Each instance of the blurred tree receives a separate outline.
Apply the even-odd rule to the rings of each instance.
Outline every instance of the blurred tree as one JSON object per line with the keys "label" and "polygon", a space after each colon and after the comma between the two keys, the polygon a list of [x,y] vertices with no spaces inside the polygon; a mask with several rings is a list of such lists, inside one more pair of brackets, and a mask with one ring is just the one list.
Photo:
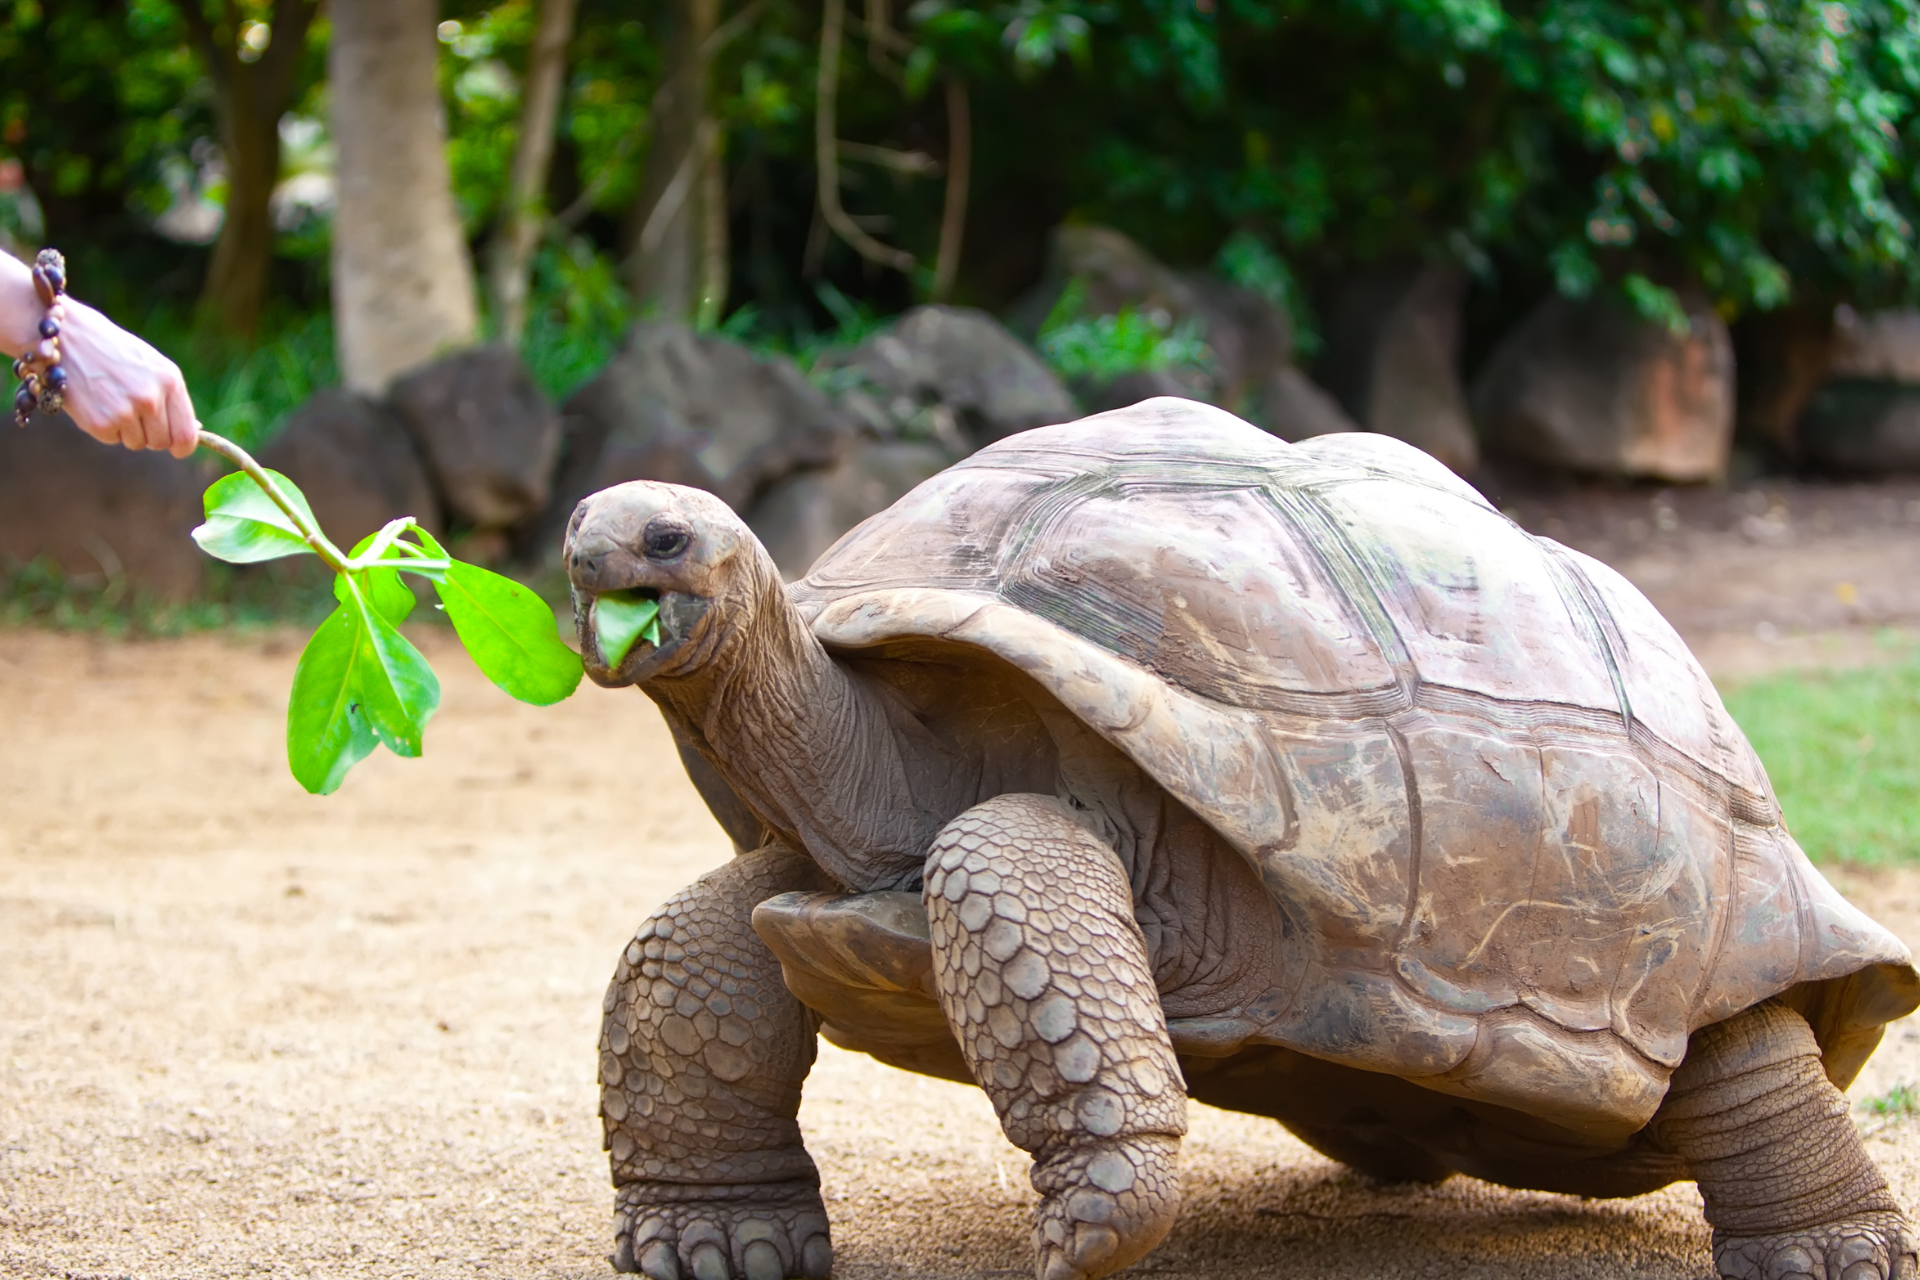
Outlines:
{"label": "blurred tree", "polygon": [[[636,303],[644,310],[674,319],[713,321],[724,302],[725,216],[724,191],[715,184],[723,163],[723,136],[710,108],[714,34],[719,26],[720,0],[678,0],[667,10],[663,77],[650,106],[650,139],[640,191],[628,222],[626,272]],[[715,225],[719,228],[718,244],[709,244]]]}
{"label": "blurred tree", "polygon": [[544,200],[568,48],[577,0],[540,0],[538,26],[530,53],[512,169],[500,221],[490,248],[489,273],[491,301],[498,333],[506,342],[517,343],[524,328],[526,292],[533,251],[540,237],[546,213]]}
{"label": "blurred tree", "polygon": [[93,300],[120,289],[115,277],[133,274],[142,280],[144,296],[196,287],[200,275],[191,250],[185,256],[191,273],[172,281],[184,255],[147,234],[143,223],[165,211],[173,197],[172,183],[191,166],[189,153],[195,139],[212,133],[211,96],[174,10],[165,0],[62,0],[50,7],[39,0],[0,0],[0,156],[20,160],[25,182],[44,213],[44,235],[69,253],[79,294]]}
{"label": "blurred tree", "polygon": [[1796,289],[1890,298],[1911,295],[1920,265],[1910,247],[1916,210],[1914,93],[1920,89],[1920,5],[1911,0],[1708,0],[1217,0],[1145,0],[1127,6],[1080,0],[969,4],[924,0],[911,11],[928,40],[953,42],[995,35],[1009,52],[1013,80],[1047,81],[1046,150],[1068,165],[1073,203],[1082,215],[1113,221],[1173,258],[1201,259],[1237,228],[1295,256],[1347,263],[1405,254],[1453,257],[1483,277],[1498,264],[1546,264],[1556,287],[1575,296],[1614,280],[1651,316],[1678,314],[1668,283],[1696,279],[1729,311],[1781,305]]}
{"label": "blurred tree", "polygon": [[203,322],[236,337],[252,338],[266,298],[275,231],[270,204],[281,169],[280,120],[300,92],[308,29],[319,11],[319,0],[174,0],[209,71],[214,88],[215,113],[226,170],[225,214],[203,285],[199,310]]}
{"label": "blurred tree", "polygon": [[379,394],[397,374],[475,336],[476,316],[471,261],[453,201],[437,83],[436,0],[331,0],[332,37],[328,60],[333,135],[338,149],[338,202],[332,239],[334,316],[342,377],[350,388]]}

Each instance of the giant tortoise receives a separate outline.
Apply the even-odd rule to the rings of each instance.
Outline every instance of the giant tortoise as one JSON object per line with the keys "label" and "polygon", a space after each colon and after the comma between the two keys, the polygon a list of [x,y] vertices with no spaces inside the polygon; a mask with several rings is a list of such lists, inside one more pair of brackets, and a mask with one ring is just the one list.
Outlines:
{"label": "giant tortoise", "polygon": [[[603,1006],[602,1107],[616,1190],[615,1266],[664,1278],[826,1276],[833,1262],[827,1220],[795,1116],[817,1033],[901,1067],[980,1084],[1033,1167],[1035,1268],[1043,1280],[1102,1276],[1140,1257],[1170,1229],[1187,1097],[1277,1120],[1324,1154],[1380,1179],[1434,1181],[1457,1171],[1515,1187],[1622,1197],[1691,1177],[1700,1184],[1722,1276],[1911,1277],[1916,1237],[1851,1126],[1842,1094],[1891,1020],[1920,1006],[1920,981],[1905,947],[1833,891],[1787,833],[1763,768],[1676,633],[1626,580],[1596,561],[1524,531],[1427,455],[1375,434],[1285,443],[1215,408],[1162,399],[1009,438],[948,469],[848,534],[790,587],[741,521],[709,494],[641,481],[590,496],[572,516],[566,553],[588,673],[603,686],[639,685],[664,713],[695,783],[742,852],[661,906],[626,949]],[[657,599],[658,637],[609,662],[596,627],[602,600]]]}

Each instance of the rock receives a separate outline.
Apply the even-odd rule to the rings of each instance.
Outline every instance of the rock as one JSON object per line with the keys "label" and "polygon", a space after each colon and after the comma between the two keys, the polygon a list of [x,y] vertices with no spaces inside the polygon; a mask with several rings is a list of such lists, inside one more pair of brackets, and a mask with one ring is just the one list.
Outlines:
{"label": "rock", "polygon": [[1045,278],[1015,309],[1015,329],[1035,334],[1071,280],[1080,280],[1086,288],[1085,315],[1117,314],[1124,306],[1174,324],[1190,320],[1200,325],[1215,362],[1200,397],[1232,409],[1273,370],[1289,362],[1292,348],[1292,326],[1286,313],[1260,294],[1200,272],[1179,271],[1166,266],[1125,235],[1108,227],[1067,225],[1054,231]]}
{"label": "rock", "polygon": [[1835,378],[1814,392],[1796,426],[1797,457],[1804,466],[1827,471],[1874,474],[1920,470],[1920,385],[1887,379]]}
{"label": "rock", "polygon": [[1319,365],[1320,380],[1359,427],[1413,443],[1462,475],[1474,470],[1479,453],[1459,375],[1460,313],[1467,279],[1457,267],[1401,264],[1376,269],[1351,278],[1338,290],[1330,313],[1326,347]]}
{"label": "rock", "polygon": [[1143,369],[1121,374],[1104,382],[1077,379],[1074,389],[1088,414],[1126,408],[1148,399],[1167,396],[1195,400],[1208,401],[1212,386],[1203,376],[1186,369]]}
{"label": "rock", "polygon": [[1284,365],[1269,373],[1256,390],[1255,406],[1258,423],[1271,433],[1291,442],[1327,434],[1360,430],[1332,396],[1291,365]]}
{"label": "rock", "polygon": [[161,453],[139,452],[102,445],[78,430],[64,414],[35,417],[25,429],[0,424],[0,568],[48,556],[69,579],[120,579],[150,596],[175,601],[190,597],[201,588],[208,559],[189,536],[203,515],[201,495],[214,476],[202,466]]}
{"label": "rock", "polygon": [[954,456],[934,444],[905,441],[863,443],[831,467],[805,470],[788,477],[768,491],[747,519],[789,581],[800,576],[842,535],[868,517],[892,505],[913,488],[951,464]]}
{"label": "rock", "polygon": [[325,533],[345,551],[398,516],[412,516],[436,536],[445,530],[439,504],[421,456],[401,419],[381,403],[338,387],[319,391],[293,415],[284,429],[259,455],[263,464],[288,476],[306,496]]}
{"label": "rock", "polygon": [[1833,311],[1832,350],[1829,370],[1834,377],[1920,384],[1920,309],[1909,308],[1862,313],[1844,304]]}
{"label": "rock", "polygon": [[[743,346],[671,323],[636,324],[619,354],[567,403],[567,414],[584,420],[570,440],[578,446],[569,461],[570,473],[585,476],[579,496],[627,479],[652,478],[697,485],[718,494],[738,510],[746,510],[770,485],[799,468],[832,464],[852,442],[853,427],[789,360],[760,357]],[[663,468],[672,474],[651,474],[651,468]]]}
{"label": "rock", "polygon": [[1556,296],[1545,301],[1497,347],[1474,387],[1473,410],[1491,446],[1538,463],[1589,473],[1701,482],[1722,475],[1727,465],[1734,422],[1734,362],[1730,336],[1719,315],[1702,299],[1689,302],[1690,333],[1681,337],[1637,314],[1625,301],[1613,296],[1578,301]]}
{"label": "rock", "polygon": [[[903,426],[939,404],[949,408],[965,442],[976,448],[1023,430],[1073,420],[1080,412],[1064,385],[1033,351],[983,311],[942,306],[919,306],[905,313],[892,328],[869,339],[833,364],[860,376],[894,422]],[[937,425],[927,434],[940,434]]]}
{"label": "rock", "polygon": [[484,529],[504,529],[520,523],[547,506],[560,440],[560,417],[536,387],[518,352],[498,344],[472,348],[437,359],[397,380],[389,394],[389,401],[417,443],[450,519]]}
{"label": "rock", "polygon": [[1834,310],[1816,305],[1792,305],[1744,316],[1733,330],[1737,379],[1736,400],[1736,439],[1760,450],[1772,461],[1785,461],[1797,456],[1796,427],[1811,397],[1829,375],[1835,344]]}

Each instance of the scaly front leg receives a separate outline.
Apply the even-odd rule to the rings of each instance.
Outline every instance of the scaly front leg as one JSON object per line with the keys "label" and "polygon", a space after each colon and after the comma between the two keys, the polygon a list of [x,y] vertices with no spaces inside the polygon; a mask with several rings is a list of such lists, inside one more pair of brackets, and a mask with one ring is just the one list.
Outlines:
{"label": "scaly front leg", "polygon": [[816,1167],[803,1147],[797,1121],[801,1087],[815,1057],[815,1018],[785,989],[778,962],[749,925],[754,906],[783,891],[824,887],[825,878],[809,859],[778,845],[736,857],[670,899],[638,932],[622,957],[606,997],[601,1047],[602,1112],[616,1193],[614,1269],[664,1280],[776,1280],[829,1275],[833,1256]]}
{"label": "scaly front leg", "polygon": [[1125,876],[1113,851],[1078,824],[1065,804],[1047,795],[1005,795],[967,810],[944,829],[929,852],[925,888],[939,1000],[975,1078],[990,1096],[1009,1140],[1033,1155],[1032,1185],[1044,1196],[1033,1221],[1039,1280],[1090,1280],[1124,1267],[1154,1247],[1171,1227],[1179,1202],[1176,1156],[1187,1123],[1182,1083]]}

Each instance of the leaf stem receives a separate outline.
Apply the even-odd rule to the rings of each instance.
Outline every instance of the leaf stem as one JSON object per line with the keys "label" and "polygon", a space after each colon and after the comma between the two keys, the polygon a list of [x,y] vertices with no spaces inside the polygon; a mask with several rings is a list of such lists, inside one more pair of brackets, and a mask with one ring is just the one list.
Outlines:
{"label": "leaf stem", "polygon": [[283,493],[267,471],[243,447],[212,432],[202,429],[198,437],[200,446],[225,458],[250,477],[291,521],[314,552],[336,573],[346,573],[350,569],[348,559]]}

